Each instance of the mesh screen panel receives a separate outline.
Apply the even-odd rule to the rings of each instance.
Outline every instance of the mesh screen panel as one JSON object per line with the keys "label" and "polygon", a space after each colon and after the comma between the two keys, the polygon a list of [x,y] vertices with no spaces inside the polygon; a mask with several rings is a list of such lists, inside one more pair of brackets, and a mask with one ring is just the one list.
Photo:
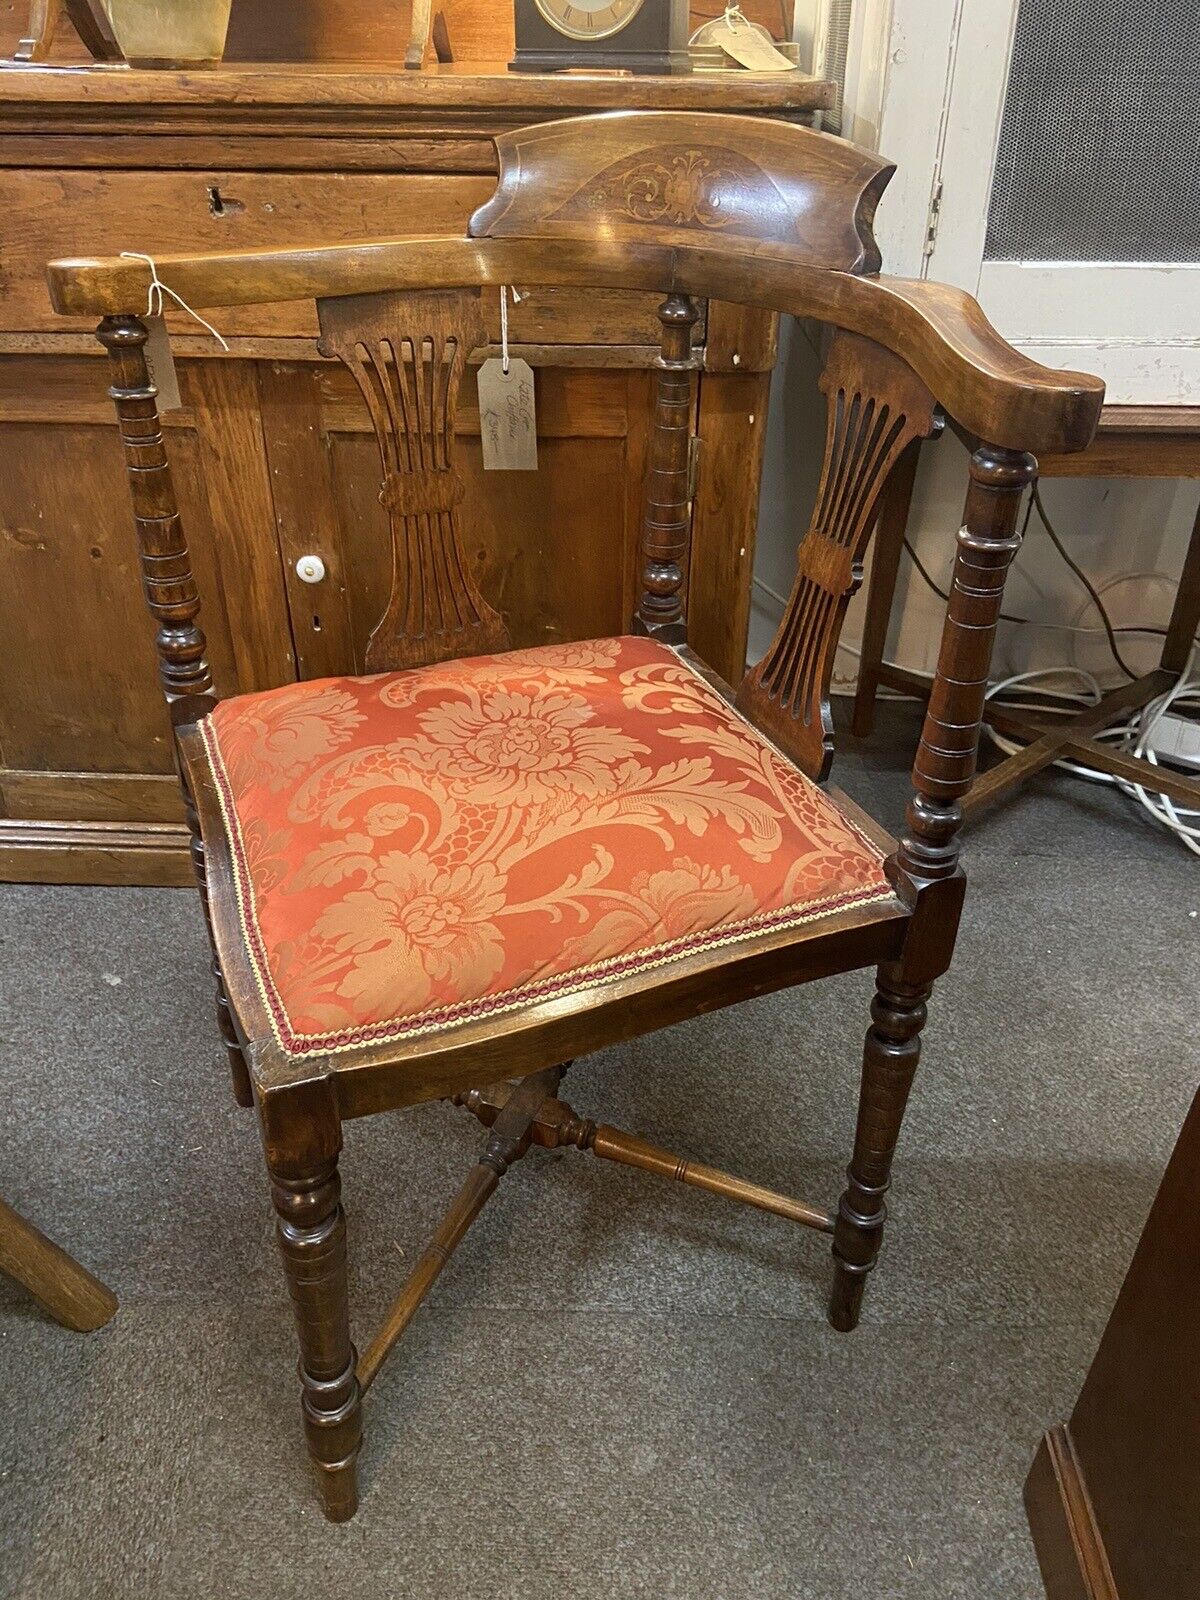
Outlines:
{"label": "mesh screen panel", "polygon": [[985,254],[990,259],[1102,261],[1200,261],[1200,0],[1022,0],[1000,137]]}

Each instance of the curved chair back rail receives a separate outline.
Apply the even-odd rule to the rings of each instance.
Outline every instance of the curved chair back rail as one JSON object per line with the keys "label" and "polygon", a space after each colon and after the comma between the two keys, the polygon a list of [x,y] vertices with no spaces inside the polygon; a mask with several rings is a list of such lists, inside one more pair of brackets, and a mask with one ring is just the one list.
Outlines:
{"label": "curved chair back rail", "polygon": [[[810,265],[786,247],[723,239],[668,245],[642,240],[603,241],[541,236],[535,239],[405,238],[346,245],[203,255],[177,254],[155,258],[160,279],[196,310],[375,293],[498,285],[624,289],[715,298],[825,322],[865,336],[897,354],[926,382],[941,405],[970,433],[1004,447],[1051,454],[1082,450],[1093,436],[1103,401],[1104,383],[1093,375],[1045,368],[1009,346],[967,292],[924,280],[860,276]],[[81,258],[51,262],[47,274],[54,308],[69,316],[145,315],[152,281],[147,263],[127,258]]]}
{"label": "curved chair back rail", "polygon": [[468,228],[472,237],[530,237],[636,240],[651,229],[660,244],[686,244],[709,240],[784,245],[795,259],[834,270],[878,272],[881,263],[872,228],[876,204],[896,168],[873,153],[808,128],[733,115],[708,117],[699,122],[673,114],[632,112],[591,119],[587,141],[580,141],[578,118],[545,124],[497,137],[500,179],[495,195],[476,212]]}

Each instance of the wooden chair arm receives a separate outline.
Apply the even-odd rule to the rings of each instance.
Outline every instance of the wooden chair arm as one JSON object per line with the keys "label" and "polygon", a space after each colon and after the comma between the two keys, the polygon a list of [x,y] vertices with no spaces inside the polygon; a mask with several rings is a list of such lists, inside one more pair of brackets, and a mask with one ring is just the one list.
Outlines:
{"label": "wooden chair arm", "polygon": [[[1015,348],[993,327],[976,298],[965,291],[933,281],[882,277],[877,283],[896,303],[910,308],[920,317],[925,339],[932,342],[918,368],[944,407],[975,437],[1007,448],[1043,453],[1084,450],[1094,437],[1105,398],[1105,382],[1093,374],[1046,367]],[[1061,447],[1051,441],[1061,438]]]}
{"label": "wooden chair arm", "polygon": [[[662,245],[652,240],[411,238],[275,251],[249,251],[218,255],[165,255],[156,259],[160,277],[197,310],[377,291],[510,284],[675,292],[736,302],[840,325],[894,351],[922,378],[938,400],[968,432],[999,446],[1041,453],[1068,453],[1086,448],[1094,433],[1104,399],[1104,383],[1089,374],[1048,370],[1016,351],[993,329],[975,300],[963,291],[923,281],[858,276],[800,262],[787,247],[729,242]],[[51,262],[48,276],[54,309],[72,315],[145,314],[151,276],[143,260],[102,258]]]}

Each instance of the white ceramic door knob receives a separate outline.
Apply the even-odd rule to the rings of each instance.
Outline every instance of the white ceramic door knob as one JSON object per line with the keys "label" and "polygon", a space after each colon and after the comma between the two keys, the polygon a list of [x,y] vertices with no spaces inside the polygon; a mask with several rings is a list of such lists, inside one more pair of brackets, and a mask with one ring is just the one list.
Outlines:
{"label": "white ceramic door knob", "polygon": [[322,559],[318,555],[309,554],[298,559],[295,565],[295,570],[299,578],[307,584],[316,584],[322,581],[326,575],[326,568]]}

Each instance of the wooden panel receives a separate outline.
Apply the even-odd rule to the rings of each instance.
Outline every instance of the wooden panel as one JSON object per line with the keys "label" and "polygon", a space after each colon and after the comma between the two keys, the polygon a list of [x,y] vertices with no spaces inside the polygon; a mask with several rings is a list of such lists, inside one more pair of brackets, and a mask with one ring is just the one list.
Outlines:
{"label": "wooden panel", "polygon": [[[232,250],[436,233],[463,234],[470,214],[495,189],[492,178],[464,176],[228,172],[183,173],[44,171],[19,173],[0,171],[0,206],[6,218],[0,329],[63,330],[87,325],[51,311],[45,284],[45,266],[52,257],[130,249],[153,255],[194,248]],[[515,342],[562,344],[657,344],[656,295],[540,289],[518,285],[523,299],[510,307],[510,338]],[[224,335],[317,336],[314,305],[303,303],[223,310],[210,318]],[[499,295],[488,294],[484,311],[490,341],[500,338]],[[172,309],[167,321],[178,334],[197,335],[204,331],[184,313]]]}
{"label": "wooden panel", "polygon": [[[644,373],[549,371],[537,373],[539,473],[483,473],[476,443],[479,421],[473,382],[464,385],[458,432],[473,443],[465,451],[464,543],[486,598],[499,605],[521,645],[626,630],[638,593],[638,533],[651,411],[651,375]],[[727,678],[739,679],[743,670],[768,374],[703,378],[701,477],[690,579],[689,628],[700,653]],[[314,609],[321,618],[344,603],[338,585],[346,583],[352,612],[350,655],[320,640],[315,647],[325,673],[341,658],[362,667],[361,645],[386,600],[386,519],[377,503],[380,467],[366,439],[370,423],[351,379],[338,367],[323,365],[314,372],[324,432],[330,439],[339,530],[331,537],[323,517],[311,523],[313,553],[320,554],[331,574],[320,586],[298,585],[294,627],[299,640]],[[306,480],[321,469],[312,461],[303,469]],[[366,593],[354,593],[366,572]]]}
{"label": "wooden panel", "polygon": [[713,301],[709,308],[707,323],[705,366],[707,371],[730,371],[753,372],[773,370],[778,356],[778,317],[755,309],[727,302]]}
{"label": "wooden panel", "polygon": [[1139,430],[1125,431],[1102,427],[1087,450],[1073,455],[1047,455],[1039,458],[1039,472],[1042,477],[1200,477],[1200,430],[1155,433]]}
{"label": "wooden panel", "polygon": [[195,877],[188,850],[189,833],[185,824],[139,824],[131,822],[63,823],[0,820],[0,881],[99,884],[141,884],[187,888],[195,893]]}
{"label": "wooden panel", "polygon": [[183,822],[183,811],[179,788],[174,772],[157,776],[95,772],[29,772],[0,770],[0,815],[15,819],[46,819],[66,821],[105,822],[127,820],[133,822]]}
{"label": "wooden panel", "polygon": [[[538,373],[539,470],[535,472],[483,472],[473,374],[464,386],[458,428],[465,493],[461,508],[463,548],[483,596],[501,611],[518,646],[624,631],[629,622],[628,575],[636,551],[638,501],[628,486],[644,459],[644,414],[629,415],[630,379],[621,373],[554,371]],[[386,605],[389,577],[387,520],[379,501],[380,464],[366,411],[339,369],[320,368],[325,431],[329,436],[339,533],[330,553],[348,579],[353,659],[361,665],[366,637]],[[635,397],[643,398],[644,381],[638,377]]]}
{"label": "wooden panel", "polygon": [[[628,403],[625,374],[606,371],[580,373],[566,369],[542,369],[537,373],[538,438],[584,437],[622,437],[626,431]],[[369,420],[355,385],[340,363],[325,363],[316,369],[316,383],[325,415],[325,425],[333,431],[369,431]],[[480,426],[476,385],[469,381],[464,385],[458,417],[458,433],[479,435]]]}
{"label": "wooden panel", "polygon": [[1200,1186],[1200,1095],[1190,1109],[1114,1309],[1068,1425],[1051,1431],[1026,1489],[1026,1501],[1050,1600],[1113,1600],[1195,1600],[1200,1563],[1200,1389],[1196,1377],[1200,1353],[1200,1235],[1195,1226],[1196,1195]]}
{"label": "wooden panel", "polygon": [[[151,629],[142,600],[127,487],[114,428],[63,421],[57,424],[4,424],[0,430],[5,468],[0,480],[0,748],[6,767],[27,771],[150,773],[171,771],[170,730],[158,688]],[[183,514],[192,542],[194,568],[206,600],[204,621],[210,635],[210,657],[221,693],[237,692],[238,680],[213,550],[208,503],[200,477],[196,435],[177,429],[171,437]]]}
{"label": "wooden panel", "polygon": [[240,692],[266,690],[295,678],[294,654],[283,594],[275,515],[254,367],[246,361],[189,362],[182,372],[185,393],[196,413],[199,450],[198,469],[207,488],[212,540],[222,578]]}
{"label": "wooden panel", "polygon": [[[363,667],[353,648],[348,592],[354,576],[344,564],[328,447],[323,427],[319,368],[306,364],[270,363],[258,367],[263,431],[268,454],[277,531],[291,620],[298,676],[308,680]],[[326,577],[318,583],[303,582],[296,570],[298,560],[316,554],[325,564]]]}
{"label": "wooden panel", "polygon": [[[461,441],[461,467],[466,486],[462,520],[463,542],[467,560],[483,594],[500,610],[518,647],[624,631],[628,621],[623,612],[623,550],[637,533],[625,525],[625,446],[621,440],[540,439],[538,473],[484,473],[478,440]],[[353,634],[357,660],[361,659],[367,637],[382,614],[389,586],[388,528],[378,497],[379,469],[374,442],[365,438],[338,436],[332,457],[347,561],[356,574],[352,592]]]}
{"label": "wooden panel", "polygon": [[[52,257],[132,250],[157,255],[198,247],[219,251],[463,231],[467,217],[494,189],[491,180],[482,177],[316,173],[83,172],[77,171],[0,172],[0,212],[5,216],[4,292],[0,312],[4,327],[58,330],[82,325],[50,310],[45,284],[45,266]],[[317,335],[314,306],[304,303],[222,311],[214,321],[223,333]],[[191,333],[198,331],[192,319],[170,312],[170,325]]]}
{"label": "wooden panel", "polygon": [[770,374],[722,375],[704,373],[701,379],[699,423],[700,436],[697,491],[694,507],[688,610],[689,642],[698,655],[728,683],[738,684],[745,670],[751,576],[753,569],[766,409],[770,386]]}

